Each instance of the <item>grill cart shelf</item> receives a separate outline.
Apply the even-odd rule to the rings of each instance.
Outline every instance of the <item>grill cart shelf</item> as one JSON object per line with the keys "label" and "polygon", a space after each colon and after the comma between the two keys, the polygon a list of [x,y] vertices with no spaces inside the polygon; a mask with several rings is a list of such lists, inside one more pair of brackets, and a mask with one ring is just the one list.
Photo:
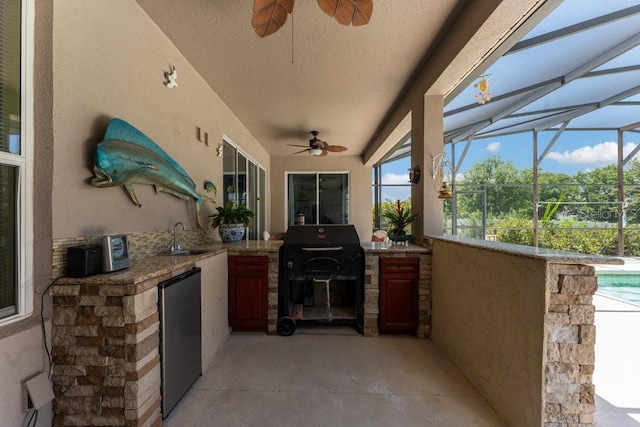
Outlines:
{"label": "grill cart shelf", "polygon": [[364,252],[360,245],[355,228],[351,225],[303,225],[289,227],[283,244],[280,249],[280,259],[278,315],[278,332],[282,335],[290,335],[295,331],[296,325],[354,325],[361,333],[363,322],[363,302]]}

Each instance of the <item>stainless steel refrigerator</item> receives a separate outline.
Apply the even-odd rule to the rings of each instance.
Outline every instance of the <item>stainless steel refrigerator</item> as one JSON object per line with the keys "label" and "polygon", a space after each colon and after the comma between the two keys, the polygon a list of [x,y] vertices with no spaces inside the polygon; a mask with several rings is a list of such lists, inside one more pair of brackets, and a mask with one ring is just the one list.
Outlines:
{"label": "stainless steel refrigerator", "polygon": [[201,368],[201,273],[200,269],[194,269],[181,275],[159,284],[159,304],[161,339],[160,348],[161,366],[162,418],[165,419],[202,373]]}

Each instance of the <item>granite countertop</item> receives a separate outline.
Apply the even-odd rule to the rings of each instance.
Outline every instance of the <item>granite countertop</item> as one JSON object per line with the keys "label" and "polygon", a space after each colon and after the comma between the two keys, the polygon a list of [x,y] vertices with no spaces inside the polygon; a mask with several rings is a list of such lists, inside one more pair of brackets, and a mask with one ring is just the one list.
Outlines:
{"label": "granite countertop", "polygon": [[467,238],[449,235],[443,236],[429,236],[430,239],[443,241],[495,251],[500,252],[529,257],[543,259],[549,262],[556,263],[598,264],[623,265],[625,260],[617,257],[586,254],[542,248],[538,248],[506,243]]}
{"label": "granite countertop", "polygon": [[159,281],[167,280],[173,276],[188,270],[194,267],[196,262],[203,259],[226,251],[219,244],[217,248],[211,248],[209,252],[200,254],[175,256],[167,255],[159,255],[137,260],[131,260],[129,268],[109,273],[102,274],[81,278],[64,277],[57,279],[56,285],[133,285],[144,282],[151,279],[159,278]]}
{"label": "granite countertop", "polygon": [[361,245],[365,251],[365,253],[375,253],[379,254],[388,253],[431,253],[430,249],[417,245],[410,243],[407,245],[395,245],[390,242],[385,243],[379,242],[361,242]]}
{"label": "granite countertop", "polygon": [[[284,241],[278,240],[254,240],[233,243],[214,242],[193,247],[188,249],[208,252],[199,254],[174,256],[168,255],[159,255],[137,260],[132,260],[129,268],[109,273],[80,278],[61,277],[57,280],[56,285],[136,285],[155,278],[160,282],[193,268],[198,261],[224,252],[233,253],[277,253]],[[427,253],[431,251],[423,247],[411,244],[407,246],[401,245],[393,245],[389,243],[367,242],[360,242],[366,253]]]}

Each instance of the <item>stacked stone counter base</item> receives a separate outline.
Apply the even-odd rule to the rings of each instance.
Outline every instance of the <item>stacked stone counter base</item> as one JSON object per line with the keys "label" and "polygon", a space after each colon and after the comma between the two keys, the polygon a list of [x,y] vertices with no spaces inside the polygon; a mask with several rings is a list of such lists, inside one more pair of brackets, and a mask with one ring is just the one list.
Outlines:
{"label": "stacked stone counter base", "polygon": [[53,378],[56,397],[54,407],[54,426],[158,426],[162,425],[161,416],[159,337],[158,292],[157,284],[167,277],[151,279],[135,285],[116,285],[94,284],[58,285],[52,288],[54,307],[52,336]]}
{"label": "stacked stone counter base", "polygon": [[552,265],[550,269],[550,293],[549,308],[546,315],[547,337],[547,361],[545,369],[545,383],[546,401],[544,410],[545,414],[545,426],[550,427],[574,425],[594,425],[595,403],[595,387],[592,383],[595,359],[595,327],[594,322],[595,308],[592,302],[593,295],[597,289],[597,280],[594,274],[594,267],[588,266]]}

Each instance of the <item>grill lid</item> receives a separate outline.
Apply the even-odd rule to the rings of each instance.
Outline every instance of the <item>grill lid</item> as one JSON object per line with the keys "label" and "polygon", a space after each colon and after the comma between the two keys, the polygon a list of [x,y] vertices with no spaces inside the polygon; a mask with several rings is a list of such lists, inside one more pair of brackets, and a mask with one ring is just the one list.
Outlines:
{"label": "grill lid", "polygon": [[283,247],[289,247],[326,248],[330,247],[333,248],[343,247],[343,249],[350,249],[360,246],[359,238],[354,225],[349,224],[347,225],[295,225],[289,226],[283,243]]}

